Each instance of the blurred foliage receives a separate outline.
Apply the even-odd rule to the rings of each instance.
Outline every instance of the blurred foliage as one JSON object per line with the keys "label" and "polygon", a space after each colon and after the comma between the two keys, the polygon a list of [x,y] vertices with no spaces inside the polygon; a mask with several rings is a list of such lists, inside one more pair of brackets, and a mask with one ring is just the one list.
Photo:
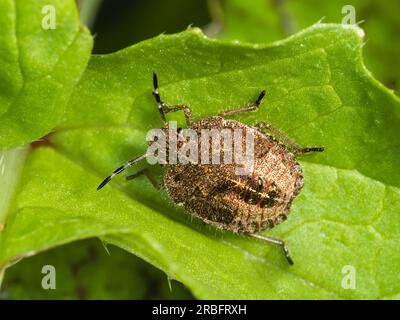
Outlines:
{"label": "blurred foliage", "polygon": [[103,0],[92,31],[96,35],[94,49],[93,53],[110,53],[138,42],[152,37],[162,33],[173,33],[185,30],[189,25],[202,26],[208,24],[210,20],[206,1],[202,0],[198,1],[189,0],[170,0],[166,1],[154,0],[148,0],[144,1],[140,0]]}
{"label": "blurred foliage", "polygon": [[398,65],[400,54],[400,43],[399,39],[400,29],[400,21],[399,17],[400,7],[400,1],[394,0],[377,1],[373,0],[331,0],[327,1],[313,0],[303,0],[299,1],[289,0],[226,0],[222,1],[216,0],[210,0],[214,5],[210,8],[218,8],[222,4],[222,9],[214,10],[214,16],[222,25],[223,31],[222,36],[223,38],[254,42],[268,42],[283,38],[315,23],[323,18],[323,23],[331,22],[340,23],[347,13],[342,13],[343,6],[352,5],[355,9],[357,22],[363,21],[361,26],[366,33],[366,45],[363,52],[367,68],[388,87],[394,89],[396,93],[400,95],[400,69]]}
{"label": "blurred foliage", "polygon": [[[169,281],[164,273],[133,255],[117,247],[111,245],[107,245],[108,254],[100,240],[93,239],[71,243],[37,255],[28,259],[24,259],[8,270],[4,279],[4,289],[1,293],[2,298],[15,299],[191,299],[192,295],[179,283],[175,281]],[[41,287],[42,278],[46,275],[41,272],[44,265],[53,265],[56,270],[56,290],[46,290]]]}

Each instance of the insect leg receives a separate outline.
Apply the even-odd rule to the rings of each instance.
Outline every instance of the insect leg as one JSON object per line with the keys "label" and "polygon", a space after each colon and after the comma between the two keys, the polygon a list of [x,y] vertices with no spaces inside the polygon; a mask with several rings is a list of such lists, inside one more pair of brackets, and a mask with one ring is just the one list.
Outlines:
{"label": "insect leg", "polygon": [[251,234],[253,233],[248,233],[248,235],[268,243],[271,244],[281,247],[283,249],[285,256],[287,260],[290,265],[293,265],[294,263],[290,255],[288,248],[283,240],[272,237],[257,233]]}
{"label": "insect leg", "polygon": [[324,147],[311,147],[303,148],[288,137],[281,131],[270,124],[265,122],[258,122],[254,127],[259,130],[264,131],[262,130],[267,130],[271,132],[273,134],[280,140],[296,155],[298,155],[311,152],[322,152],[324,151]]}
{"label": "insect leg", "polygon": [[262,100],[266,93],[266,92],[264,89],[259,95],[256,101],[253,103],[249,105],[235,109],[231,110],[228,110],[218,114],[219,116],[223,117],[232,115],[240,113],[250,112],[258,109],[259,106]]}
{"label": "insect leg", "polygon": [[105,186],[114,176],[122,172],[132,165],[146,158],[147,154],[144,154],[127,162],[125,165],[120,167],[113,171],[113,173],[101,182],[99,186],[98,185],[97,190],[99,190]]}
{"label": "insect leg", "polygon": [[185,111],[184,112],[185,118],[188,126],[190,126],[192,122],[192,112],[190,108],[188,106],[184,105],[180,105],[170,106],[165,103],[161,98],[158,89],[158,80],[156,72],[153,72],[153,94],[155,97],[161,117],[162,121],[166,122],[166,118],[165,115],[170,112],[175,112],[181,110]]}
{"label": "insect leg", "polygon": [[303,148],[297,151],[296,154],[302,154],[312,152],[322,152],[324,151],[324,147],[306,147],[304,148]]}
{"label": "insect leg", "polygon": [[148,169],[149,168],[146,168],[139,171],[134,174],[127,176],[126,175],[126,180],[132,180],[136,178],[141,175],[145,175],[151,183],[156,189],[159,189],[159,185],[158,183],[151,174]]}

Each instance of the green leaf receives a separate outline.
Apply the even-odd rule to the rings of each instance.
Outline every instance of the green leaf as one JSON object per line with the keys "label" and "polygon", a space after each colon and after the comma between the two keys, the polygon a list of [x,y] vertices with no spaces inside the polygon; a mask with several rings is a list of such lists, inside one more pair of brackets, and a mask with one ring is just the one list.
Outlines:
{"label": "green leaf", "polygon": [[[80,25],[74,1],[50,0],[1,0],[0,5],[0,27],[1,31],[0,42],[0,116],[0,149],[9,148],[23,145],[40,138],[52,130],[61,119],[67,102],[73,88],[85,68],[90,55],[92,44],[92,39],[88,31]],[[42,27],[42,21],[46,22],[49,12],[45,6],[52,6],[55,10],[55,29],[46,29]]]}
{"label": "green leaf", "polygon": [[[397,65],[400,54],[400,43],[397,38],[400,31],[400,25],[397,12],[400,12],[400,1],[392,1],[356,0],[350,2],[343,0],[317,1],[313,0],[295,1],[253,0],[246,1],[236,0],[228,0],[223,2],[223,6],[218,19],[223,21],[223,28],[222,37],[228,39],[239,39],[243,41],[262,42],[276,40],[294,33],[322,19],[326,22],[340,23],[350,12],[344,7],[349,5],[354,6],[356,22],[360,22],[366,33],[365,62],[368,68],[387,86],[396,90],[396,94],[400,94],[400,68],[393,68],[393,65]],[[346,24],[350,21],[345,19]]]}
{"label": "green leaf", "polygon": [[[15,260],[70,241],[96,236],[131,252],[166,272],[170,278],[183,282],[198,298],[272,298],[398,298],[400,290],[397,271],[400,266],[400,224],[399,220],[400,180],[397,133],[400,120],[400,100],[371,77],[363,65],[361,53],[363,31],[356,27],[326,24],[317,24],[292,37],[270,45],[251,45],[207,39],[195,28],[176,35],[162,35],[113,54],[94,56],[70,99],[64,121],[50,137],[48,145],[34,149],[28,156],[21,180],[0,238],[0,265],[6,266]],[[99,182],[115,168],[130,159],[143,153],[146,149],[145,136],[148,130],[162,125],[151,93],[151,70],[158,70],[162,98],[171,103],[187,103],[192,107],[195,118],[199,119],[254,100],[262,88],[268,91],[259,111],[236,118],[252,125],[261,120],[270,122],[281,129],[303,146],[326,146],[326,153],[304,156],[301,161],[305,172],[305,188],[295,201],[287,221],[267,233],[286,239],[296,264],[292,267],[288,265],[280,250],[250,238],[216,230],[193,219],[171,204],[164,192],[156,190],[142,177],[128,183],[120,176],[99,192],[95,191]],[[354,266],[356,273],[356,289],[342,288],[344,266]],[[170,114],[170,120],[183,117]]]}
{"label": "green leaf", "polygon": [[[31,258],[23,260],[8,271],[4,280],[4,287],[8,289],[2,292],[3,297],[11,299],[179,299],[190,299],[191,295],[178,283],[172,281],[170,289],[168,280],[164,274],[155,268],[149,268],[147,263],[123,250],[113,246],[109,246],[106,251],[99,240],[87,240],[73,243],[39,254]],[[42,272],[42,268],[48,265],[54,266],[55,275],[55,290],[44,290],[42,286],[42,280],[47,274]]]}

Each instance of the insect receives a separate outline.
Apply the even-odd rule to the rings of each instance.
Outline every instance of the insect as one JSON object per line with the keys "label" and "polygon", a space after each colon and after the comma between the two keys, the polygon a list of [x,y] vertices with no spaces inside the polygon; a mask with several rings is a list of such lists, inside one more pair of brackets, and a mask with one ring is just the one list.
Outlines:
{"label": "insect", "polygon": [[[197,121],[192,121],[192,110],[186,105],[168,105],[162,100],[159,92],[157,74],[153,72],[153,92],[161,118],[164,124],[163,129],[167,134],[169,126],[165,114],[182,110],[188,127],[201,135],[202,129],[234,130],[239,129],[252,134],[254,143],[253,170],[245,175],[238,175],[233,164],[205,164],[199,163],[179,164],[166,164],[167,169],[163,177],[163,184],[169,196],[175,204],[182,206],[191,214],[218,228],[248,235],[271,244],[281,247],[289,263],[294,264],[284,240],[258,233],[260,231],[272,228],[286,219],[293,200],[299,193],[303,185],[302,169],[295,157],[310,152],[321,152],[325,149],[321,147],[303,148],[294,142],[283,133],[268,123],[260,122],[253,126],[249,126],[238,121],[226,118],[230,116],[247,112],[256,111],[259,107],[266,92],[262,91],[255,102],[246,106],[226,111],[214,116]],[[102,181],[97,190],[101,189],[115,176],[134,164],[145,159],[148,154],[144,154],[129,161],[124,165],[114,170],[112,174]],[[134,174],[126,177],[127,181],[142,175],[146,175],[155,186],[157,184],[146,168]]]}

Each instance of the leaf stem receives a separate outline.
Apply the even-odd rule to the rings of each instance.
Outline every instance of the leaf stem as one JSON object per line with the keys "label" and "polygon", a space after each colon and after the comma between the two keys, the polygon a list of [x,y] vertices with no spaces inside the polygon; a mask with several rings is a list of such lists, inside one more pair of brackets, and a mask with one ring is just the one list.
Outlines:
{"label": "leaf stem", "polygon": [[[29,146],[7,150],[1,150],[0,153],[0,236],[4,227],[7,216],[12,200],[16,187],[20,178],[25,161],[27,153],[29,150]],[[0,272],[0,289],[4,275],[4,268]]]}

